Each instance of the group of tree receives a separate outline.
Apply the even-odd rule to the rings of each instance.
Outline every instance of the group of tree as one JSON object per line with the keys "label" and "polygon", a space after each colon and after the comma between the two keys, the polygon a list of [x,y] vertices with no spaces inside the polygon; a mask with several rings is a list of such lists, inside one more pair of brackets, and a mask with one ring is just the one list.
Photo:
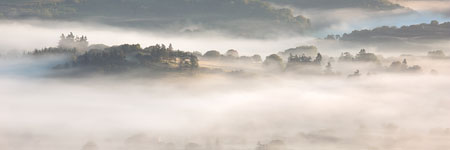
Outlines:
{"label": "group of tree", "polygon": [[360,70],[358,69],[352,74],[348,75],[348,78],[353,78],[362,76],[361,75]]}
{"label": "group of tree", "polygon": [[164,44],[160,45],[159,44],[142,49],[139,44],[134,44],[132,45],[126,44],[123,45],[110,47],[103,50],[92,49],[77,57],[72,62],[70,66],[77,67],[92,67],[106,71],[121,71],[137,67],[144,67],[156,69],[176,69],[180,70],[189,69],[195,69],[199,67],[198,58],[190,52],[185,52],[178,50],[173,50],[172,45],[170,45],[167,48]]}
{"label": "group of tree", "polygon": [[221,54],[220,52],[216,50],[212,50],[205,52],[206,53],[202,55],[200,52],[194,52],[196,56],[206,60],[221,61],[226,61],[243,62],[248,63],[246,62],[254,63],[258,63],[262,62],[262,59],[260,55],[256,54],[252,56],[240,56],[238,51],[233,49],[229,49],[225,54]]}
{"label": "group of tree", "polygon": [[[322,65],[323,57],[320,53],[317,53],[315,59],[309,56],[304,55],[304,54],[300,56],[291,54],[288,59],[286,63],[283,60],[283,58],[276,54],[274,54],[267,56],[263,64],[265,67],[271,70],[288,71],[293,71],[307,73],[323,73],[322,69]],[[332,73],[332,68],[330,63],[327,70]]]}
{"label": "group of tree", "polygon": [[[247,63],[259,63],[267,69],[273,71],[273,70],[284,71],[301,71],[315,74],[318,73],[330,75],[335,74],[332,64],[332,59],[324,59],[330,61],[325,66],[325,70],[322,70],[324,58],[321,53],[317,53],[314,59],[310,56],[303,54],[300,56],[291,54],[285,62],[280,55],[274,54],[267,56],[263,63],[260,55],[248,56],[240,56],[237,50],[231,49],[223,54],[215,50],[208,51],[204,54],[197,52],[186,52],[174,49],[172,45],[167,46],[163,44],[158,44],[144,48],[137,44],[125,44],[117,46],[108,47],[100,46],[89,46],[90,50],[83,50],[89,48],[86,36],[77,37],[71,33],[66,36],[62,34],[58,47],[53,47],[35,50],[27,54],[37,56],[60,55],[66,56],[69,60],[65,63],[53,67],[57,69],[82,68],[94,69],[106,72],[122,71],[134,68],[144,68],[174,70],[193,70],[199,68],[199,59],[206,61],[222,61],[226,63],[242,62]],[[419,65],[408,66],[406,59],[401,62],[397,61],[392,62],[389,66],[383,68],[377,56],[373,53],[369,53],[365,49],[361,49],[355,56],[347,52],[341,54],[338,61],[345,62],[369,62],[376,63],[380,68],[390,72],[417,72],[421,70]],[[429,51],[428,56],[434,58],[442,58],[446,56],[443,51]],[[352,76],[359,76],[359,70]],[[83,45],[80,51],[79,45]]]}
{"label": "group of tree", "polygon": [[283,60],[279,55],[275,54],[270,54],[272,55],[267,56],[264,61],[263,64],[266,67],[271,69],[280,70],[284,70]]}
{"label": "group of tree", "polygon": [[86,36],[80,36],[82,37],[75,36],[71,31],[66,37],[63,33],[60,37],[60,40],[58,44],[58,48],[67,49],[76,49],[80,51],[85,51],[88,49],[89,43]]}
{"label": "group of tree", "polygon": [[287,59],[292,55],[300,55],[298,56],[304,55],[309,56],[313,56],[317,55],[318,51],[318,48],[315,46],[299,46],[297,47],[288,49],[278,53],[278,55],[282,57],[283,59]]}
{"label": "group of tree", "polygon": [[[392,62],[389,66],[385,67],[382,71],[393,73],[417,73],[422,71],[422,67],[418,65],[409,66],[407,60],[405,59],[402,60],[404,61],[396,61]],[[348,75],[349,78],[358,77],[359,77],[362,75],[359,69],[358,69],[352,74]],[[367,74],[368,75],[373,75],[374,73],[369,71]],[[432,70],[432,74],[434,70]]]}
{"label": "group of tree", "polygon": [[28,52],[28,55],[39,56],[43,56],[60,55],[73,56],[77,54],[78,52],[76,48],[66,49],[67,48],[52,47],[48,47],[50,48],[36,49],[34,51]]}
{"label": "group of tree", "polygon": [[57,55],[62,55],[75,56],[78,54],[88,50],[89,43],[86,36],[76,36],[71,32],[66,37],[63,33],[60,37],[60,39],[57,47],[51,47],[40,49],[41,50],[35,49],[35,50],[28,53],[30,55],[40,56]]}
{"label": "group of tree", "polygon": [[62,69],[78,67],[91,68],[103,71],[121,71],[138,67],[146,67],[156,69],[176,69],[180,70],[191,69],[195,69],[199,67],[198,59],[197,56],[190,52],[186,52],[174,49],[171,44],[167,47],[163,44],[158,44],[144,48],[143,48],[138,44],[125,44],[111,47],[103,46],[89,46],[86,36],[77,37],[72,32],[66,36],[63,33],[57,47],[46,48],[29,52],[28,55],[37,56],[61,55],[65,56],[69,56],[67,62],[63,64],[59,64],[53,68],[58,69]]}
{"label": "group of tree", "polygon": [[377,56],[373,53],[368,53],[365,49],[361,49],[359,53],[356,54],[356,56],[353,56],[351,53],[347,52],[341,53],[341,56],[339,57],[339,61],[346,62],[350,62],[354,61],[359,62],[378,62],[379,60]]}
{"label": "group of tree", "polygon": [[310,56],[302,55],[301,56],[295,55],[291,55],[288,59],[287,64],[285,69],[286,71],[302,73],[303,74],[320,74],[324,73],[329,75],[333,74],[330,72],[332,72],[331,63],[327,64],[328,65],[325,71],[323,70],[322,69],[322,65],[323,57],[321,53],[317,53],[316,57],[314,59]]}
{"label": "group of tree", "polygon": [[427,55],[429,57],[435,59],[441,59],[446,58],[446,57],[445,53],[441,50],[437,50],[433,51],[429,51]]}
{"label": "group of tree", "polygon": [[312,60],[312,57],[304,55],[301,56],[295,55],[290,54],[292,55],[288,58],[288,66],[303,65],[318,65],[320,66],[322,62],[323,57],[322,56],[319,52],[314,60]]}
{"label": "group of tree", "polygon": [[418,72],[422,70],[422,68],[418,65],[409,66],[407,60],[405,59],[404,58],[402,62],[398,61],[396,61],[392,62],[390,66],[387,69],[388,71],[393,72]]}

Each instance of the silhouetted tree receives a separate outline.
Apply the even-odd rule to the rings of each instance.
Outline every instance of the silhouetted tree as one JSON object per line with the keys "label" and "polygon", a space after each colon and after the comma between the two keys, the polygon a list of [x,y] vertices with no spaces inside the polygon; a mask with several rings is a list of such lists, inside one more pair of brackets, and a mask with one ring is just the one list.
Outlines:
{"label": "silhouetted tree", "polygon": [[207,51],[203,56],[203,57],[215,59],[220,58],[221,55],[220,52],[219,52],[215,50],[210,50],[212,51]]}
{"label": "silhouetted tree", "polygon": [[322,55],[319,53],[318,53],[314,61],[314,63],[320,65],[322,61]]}
{"label": "silhouetted tree", "polygon": [[171,51],[173,51],[173,47],[172,44],[169,44],[168,50]]}
{"label": "silhouetted tree", "polygon": [[325,74],[334,74],[332,64],[329,62],[328,62],[325,68]]}
{"label": "silhouetted tree", "polygon": [[234,50],[235,49],[231,49],[227,51],[225,55],[226,56],[230,58],[239,58],[239,54],[238,51]]}
{"label": "silhouetted tree", "polygon": [[60,41],[58,43],[58,48],[67,49],[74,49],[74,48],[80,51],[84,51],[88,49],[89,44],[86,36],[80,36],[82,37],[75,36],[71,31],[66,37],[63,33],[60,37]]}
{"label": "silhouetted tree", "polygon": [[339,61],[348,61],[346,62],[350,61],[353,61],[354,59],[353,55],[352,54],[348,52],[341,53],[341,56],[339,57]]}
{"label": "silhouetted tree", "polygon": [[196,56],[192,55],[190,55],[190,60],[191,66],[190,64],[191,68],[198,68],[199,67],[198,58]]}
{"label": "silhouetted tree", "polygon": [[367,53],[365,49],[361,49],[359,53],[356,56],[354,60],[359,61],[369,62],[373,62],[378,61],[378,59],[376,55],[372,53]]}
{"label": "silhouetted tree", "polygon": [[283,61],[281,57],[276,54],[272,54],[272,55],[267,56],[263,64],[265,64],[263,65],[272,69],[282,69],[283,67]]}
{"label": "silhouetted tree", "polygon": [[262,59],[260,55],[254,55],[251,57],[254,62],[262,62]]}
{"label": "silhouetted tree", "polygon": [[435,51],[429,51],[428,53],[428,57],[435,58],[445,58],[446,57],[445,53],[441,50],[437,50]]}
{"label": "silhouetted tree", "polygon": [[402,62],[398,61],[396,61],[392,62],[390,66],[386,69],[389,71],[394,72],[416,72],[421,71],[421,67],[417,65],[415,65],[411,67],[409,67],[406,59],[405,58]]}
{"label": "silhouetted tree", "polygon": [[351,78],[353,77],[357,77],[361,76],[359,69],[357,70],[352,74],[347,77]]}

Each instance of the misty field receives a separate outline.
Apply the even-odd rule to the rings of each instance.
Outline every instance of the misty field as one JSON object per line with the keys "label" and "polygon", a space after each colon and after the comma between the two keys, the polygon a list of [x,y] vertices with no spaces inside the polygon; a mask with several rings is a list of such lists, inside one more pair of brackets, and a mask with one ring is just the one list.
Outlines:
{"label": "misty field", "polygon": [[[450,146],[446,141],[450,138],[448,113],[450,109],[448,100],[449,94],[447,90],[449,84],[448,75],[422,75],[380,75],[354,79],[327,77],[292,76],[276,77],[258,77],[240,78],[217,75],[191,77],[171,77],[159,79],[131,79],[123,77],[100,77],[88,79],[38,79],[23,77],[1,77],[1,129],[0,146],[15,149],[46,149],[50,147],[57,149],[80,149],[87,141],[94,141],[102,149],[132,149],[136,147],[158,149],[163,149],[162,145],[171,143],[180,148],[190,142],[198,143],[202,146],[219,146],[225,149],[254,149],[258,141],[266,143],[274,139],[283,140],[288,149],[431,149],[447,148]],[[143,136],[129,143],[137,134]],[[221,140],[218,145],[214,144],[217,139]]]}

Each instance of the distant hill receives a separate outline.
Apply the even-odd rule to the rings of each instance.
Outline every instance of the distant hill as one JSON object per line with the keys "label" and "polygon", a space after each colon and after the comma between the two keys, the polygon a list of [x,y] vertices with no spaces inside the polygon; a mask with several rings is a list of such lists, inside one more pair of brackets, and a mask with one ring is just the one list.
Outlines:
{"label": "distant hill", "polygon": [[234,35],[249,37],[266,37],[275,35],[282,33],[299,34],[310,28],[310,20],[302,16],[294,16],[290,9],[278,9],[273,7],[268,3],[257,0],[2,0],[0,3],[0,18],[16,19],[36,18],[58,20],[93,21],[115,26],[154,30],[165,32],[169,31],[177,33],[192,33],[206,31],[217,31]]}
{"label": "distant hill", "polygon": [[359,30],[352,31],[351,33],[346,33],[342,35],[328,35],[325,39],[325,41],[336,41],[342,44],[347,45],[371,47],[376,47],[380,50],[384,50],[401,52],[409,52],[414,51],[421,52],[424,50],[447,49],[449,45],[450,41],[450,22],[440,23],[436,21],[432,21],[431,23],[427,23],[405,26],[400,27],[390,26],[392,27],[386,26],[378,27],[373,29]]}
{"label": "distant hill", "polygon": [[450,22],[440,23],[436,21],[432,21],[431,23],[427,24],[426,23],[414,25],[398,27],[393,26],[393,27],[384,26],[375,28],[371,30],[356,30],[348,34],[344,34],[338,39],[342,41],[370,42],[393,42],[405,40],[408,41],[421,41],[444,40],[450,40]]}
{"label": "distant hill", "polygon": [[350,8],[360,8],[378,10],[390,10],[400,8],[402,8],[402,6],[393,3],[388,0],[266,0],[266,1],[275,3],[276,4],[289,5],[293,6],[297,8],[316,9],[329,9]]}

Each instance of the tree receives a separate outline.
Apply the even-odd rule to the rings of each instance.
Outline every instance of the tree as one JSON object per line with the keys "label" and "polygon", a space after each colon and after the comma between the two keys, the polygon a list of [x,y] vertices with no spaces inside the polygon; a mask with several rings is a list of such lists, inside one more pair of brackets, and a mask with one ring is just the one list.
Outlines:
{"label": "tree", "polygon": [[314,61],[314,63],[320,65],[322,61],[322,55],[319,53],[318,53]]}
{"label": "tree", "polygon": [[408,67],[408,71],[411,72],[420,72],[422,69],[422,67],[418,65],[415,65],[411,67]]}
{"label": "tree", "polygon": [[333,68],[331,63],[329,61],[326,66],[325,73],[326,74],[335,74],[333,72]]}
{"label": "tree", "polygon": [[409,67],[406,59],[405,58],[402,62],[398,61],[396,61],[392,62],[388,69],[388,71],[397,72],[416,72],[421,71],[421,67],[417,65],[415,65],[411,67]]}
{"label": "tree", "polygon": [[272,54],[272,55],[267,56],[263,64],[268,67],[279,69],[281,69],[283,66],[283,61],[281,57],[276,54]]}
{"label": "tree", "polygon": [[72,49],[74,48],[80,51],[84,51],[88,49],[89,44],[86,36],[80,36],[82,37],[75,36],[71,31],[66,37],[63,33],[60,37],[60,41],[58,43],[58,48],[68,49]]}
{"label": "tree", "polygon": [[358,77],[361,76],[359,69],[357,69],[354,73],[348,76],[350,78],[354,77]]}
{"label": "tree", "polygon": [[297,55],[302,56],[300,55],[312,56],[317,55],[318,51],[317,47],[313,46],[298,46],[300,47],[292,48],[288,49],[282,52],[279,52],[278,55],[282,56],[284,58],[292,54],[293,55]]}
{"label": "tree", "polygon": [[434,25],[435,26],[439,25],[439,22],[436,20],[432,20],[430,24],[430,25]]}
{"label": "tree", "polygon": [[198,58],[194,55],[191,54],[190,57],[191,68],[198,68],[199,67]]}
{"label": "tree", "polygon": [[326,35],[328,36],[323,39],[327,40],[336,40],[336,36],[334,35]]}
{"label": "tree", "polygon": [[341,56],[339,57],[339,61],[353,61],[354,58],[352,54],[348,52],[341,53]]}
{"label": "tree", "polygon": [[254,55],[251,57],[254,62],[262,62],[262,59],[260,55],[254,54],[256,55]]}
{"label": "tree", "polygon": [[428,57],[435,58],[445,58],[446,57],[445,53],[441,50],[437,50],[435,51],[429,51],[428,53]]}
{"label": "tree", "polygon": [[173,50],[173,48],[172,44],[169,44],[168,50],[171,51]]}
{"label": "tree", "polygon": [[359,53],[355,56],[355,60],[358,61],[370,62],[374,62],[378,61],[378,59],[376,55],[372,53],[367,53],[365,49],[361,49]]}
{"label": "tree", "polygon": [[227,51],[225,55],[228,57],[233,58],[239,58],[239,54],[238,51],[234,50],[235,49],[231,49]]}
{"label": "tree", "polygon": [[392,71],[403,71],[407,68],[405,67],[403,67],[402,63],[399,61],[394,61],[394,63],[393,61],[389,67],[389,70]]}
{"label": "tree", "polygon": [[220,52],[219,52],[215,50],[210,50],[212,51],[207,51],[203,56],[207,58],[214,58],[215,59],[220,57],[221,56]]}

